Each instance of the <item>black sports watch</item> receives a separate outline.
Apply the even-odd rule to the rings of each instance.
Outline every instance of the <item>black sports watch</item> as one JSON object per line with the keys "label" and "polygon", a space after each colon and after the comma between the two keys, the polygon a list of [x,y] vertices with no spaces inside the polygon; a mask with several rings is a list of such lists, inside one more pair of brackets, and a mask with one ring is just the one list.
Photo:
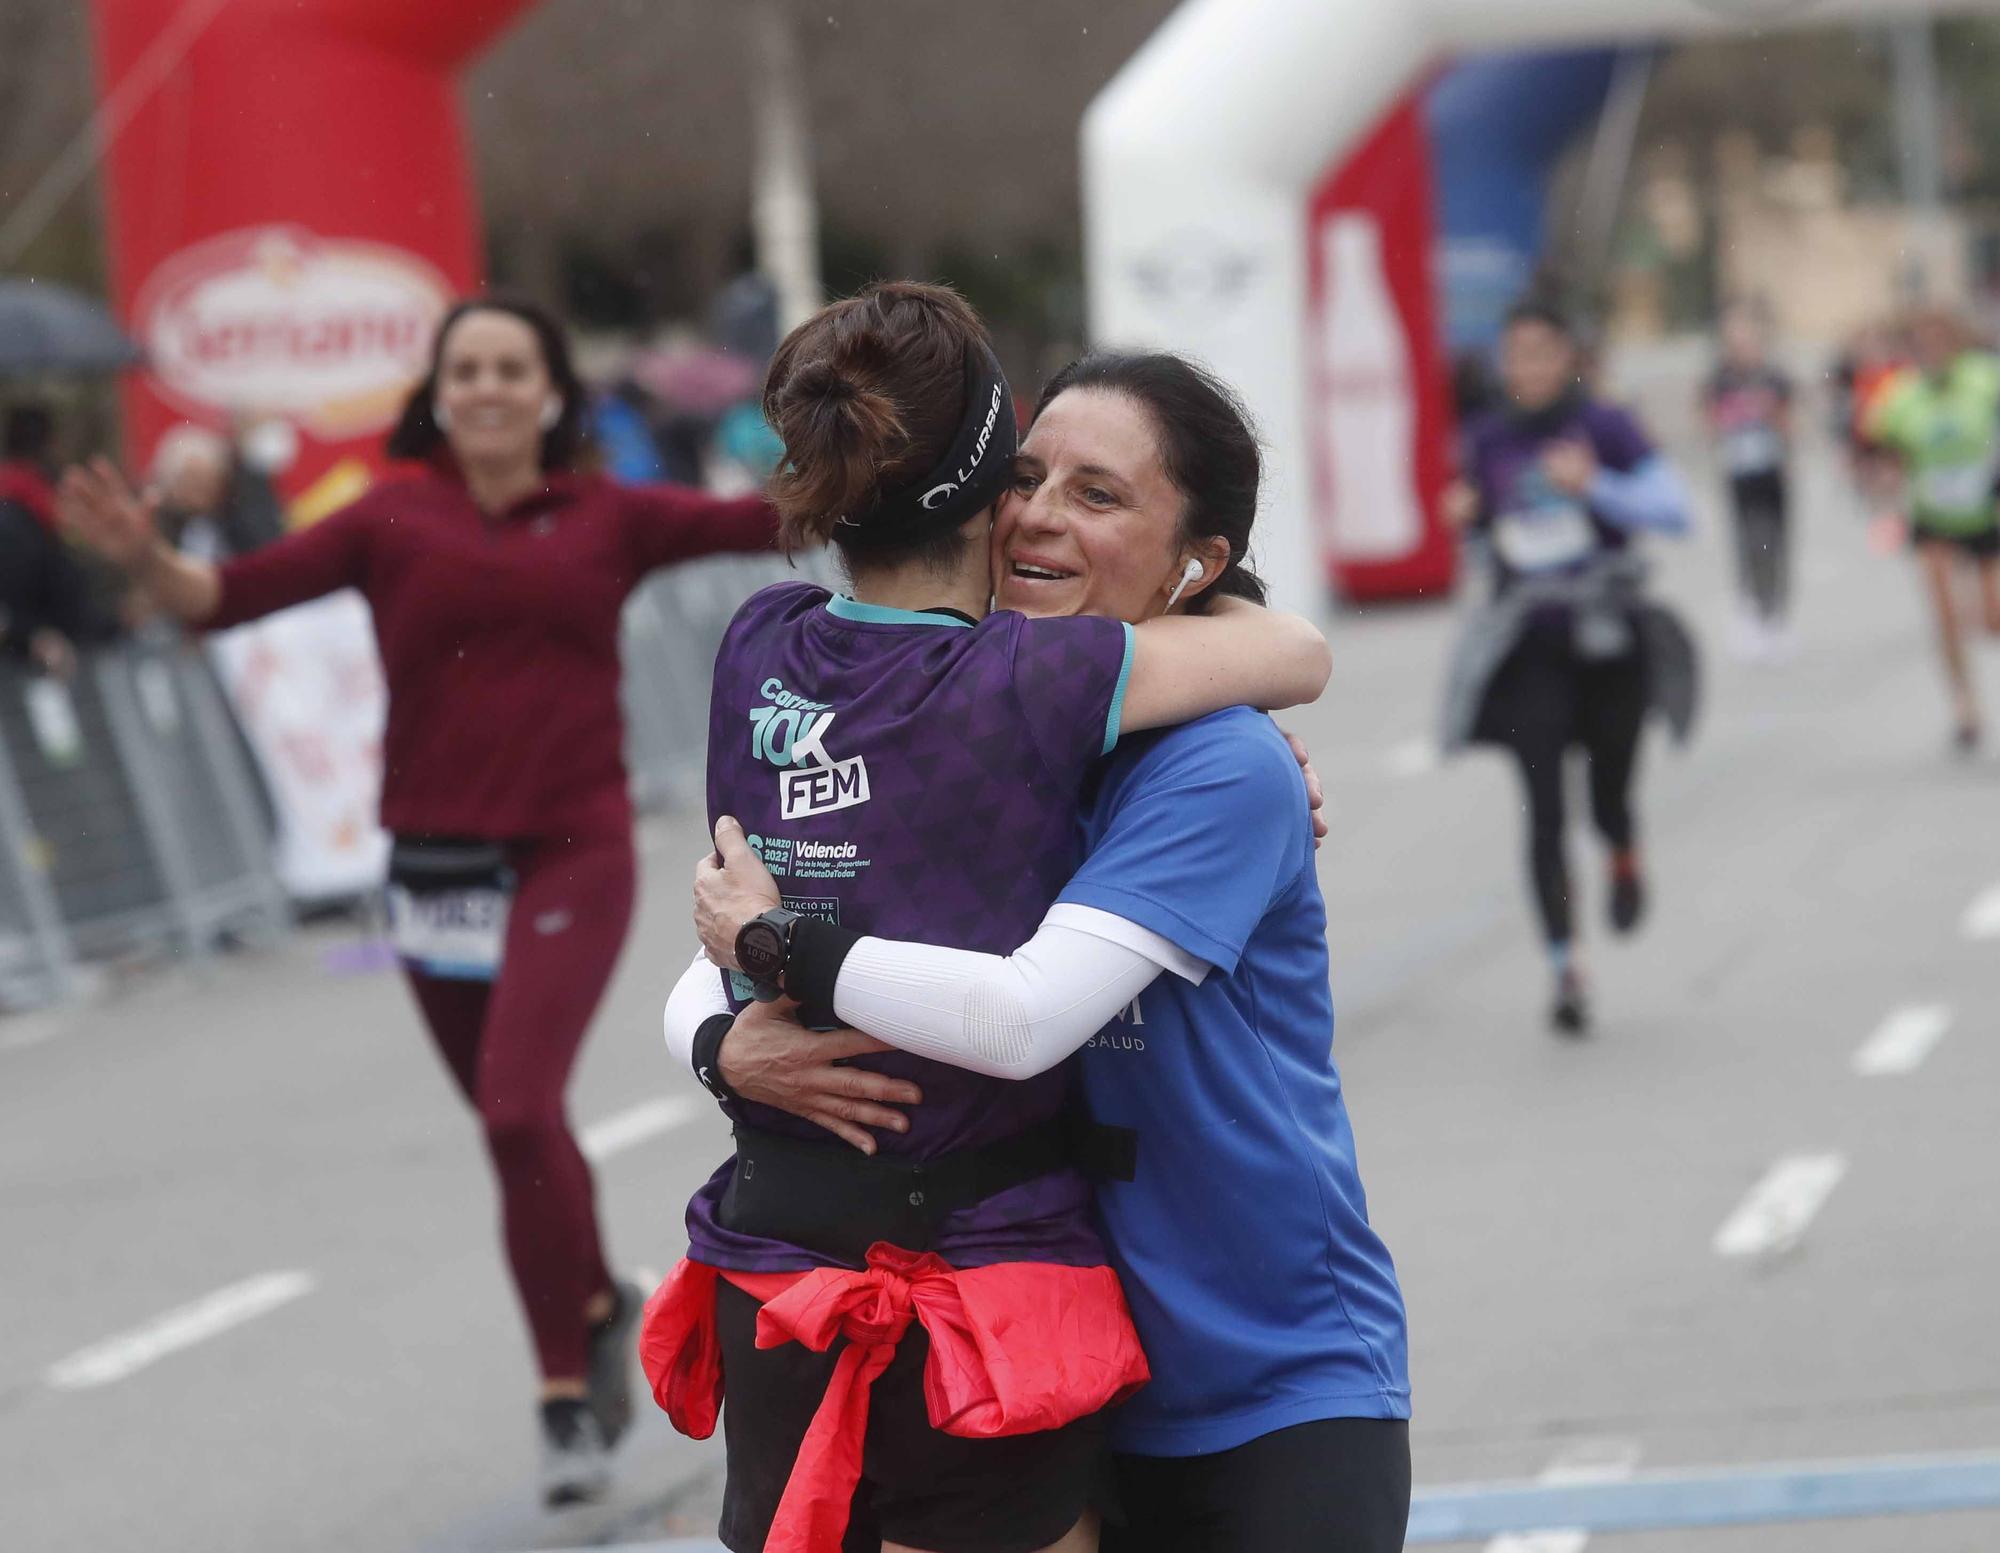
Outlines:
{"label": "black sports watch", "polygon": [[790,959],[795,926],[801,919],[800,914],[779,907],[771,909],[743,924],[735,938],[735,955],[742,973],[754,984],[758,1001],[772,1001],[782,993],[784,975]]}

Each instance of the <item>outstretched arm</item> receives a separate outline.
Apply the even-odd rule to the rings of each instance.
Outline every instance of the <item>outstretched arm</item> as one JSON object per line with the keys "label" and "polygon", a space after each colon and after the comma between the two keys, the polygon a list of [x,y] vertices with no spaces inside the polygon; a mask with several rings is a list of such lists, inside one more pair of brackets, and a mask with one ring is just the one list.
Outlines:
{"label": "outstretched arm", "polygon": [[107,559],[124,569],[162,608],[186,624],[212,629],[226,628],[364,582],[370,499],[366,496],[309,527],[218,567],[178,554],[156,528],[152,503],[137,496],[108,459],[66,472],[59,496],[64,521]]}
{"label": "outstretched arm", "polygon": [[64,474],[59,490],[59,510],[64,526],[128,576],[161,608],[186,624],[202,624],[215,614],[222,592],[215,566],[179,555],[158,530],[153,503],[141,500],[111,461],[101,457],[86,465],[73,466]]}
{"label": "outstretched arm", "polygon": [[627,542],[636,568],[640,573],[706,555],[722,553],[770,553],[776,538],[775,512],[761,496],[722,498],[696,488],[664,483],[622,487],[620,492]]}
{"label": "outstretched arm", "polygon": [[1331,673],[1331,651],[1322,633],[1305,619],[1234,599],[1219,600],[1207,616],[1164,616],[1135,626],[1131,672],[1125,691],[1121,727],[1136,730],[1175,725],[1239,704],[1270,710],[1310,703],[1320,696]]}

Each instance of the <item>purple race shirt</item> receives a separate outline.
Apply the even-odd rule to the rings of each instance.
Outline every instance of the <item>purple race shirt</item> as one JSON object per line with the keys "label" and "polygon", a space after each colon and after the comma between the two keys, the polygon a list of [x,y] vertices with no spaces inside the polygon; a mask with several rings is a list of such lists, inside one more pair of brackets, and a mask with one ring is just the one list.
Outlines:
{"label": "purple race shirt", "polygon": [[1600,466],[1621,473],[1630,472],[1653,454],[1652,445],[1629,414],[1619,408],[1582,398],[1569,406],[1530,416],[1500,411],[1478,420],[1466,435],[1466,473],[1482,500],[1479,524],[1491,540],[1503,586],[1514,578],[1571,570],[1606,550],[1623,549],[1629,542],[1624,532],[1592,512],[1587,501],[1555,488],[1540,468],[1540,457],[1553,442],[1580,441],[1589,446]]}
{"label": "purple race shirt", "polygon": [[[1085,775],[1115,745],[1132,648],[1131,627],[1106,618],[1035,619],[1000,611],[975,627],[955,616],[868,606],[801,583],[762,590],[737,613],[718,653],[712,689],[708,762],[709,815],[734,814],[776,880],[786,907],[874,935],[1007,954],[1030,938],[1080,859],[1076,812]],[[1069,1066],[1020,1082],[1000,1080],[896,1051],[856,1060],[862,1065],[915,1081],[925,1093],[908,1133],[879,1135],[882,1152],[924,1158],[1001,1140],[1055,1116],[1066,1102]],[[1022,1259],[1095,1266],[1103,1261],[1083,1177],[1066,1169],[997,1195],[947,1219],[935,1250],[959,1267]],[[831,1260],[785,1243],[737,1234],[718,1224],[716,1212],[732,1166],[725,1164],[688,1205],[690,1256],[714,1266],[747,1271],[803,1270]],[[814,1123],[749,1102],[739,1119],[766,1130],[832,1142]],[[731,985],[732,1006],[742,1006],[744,986]]]}

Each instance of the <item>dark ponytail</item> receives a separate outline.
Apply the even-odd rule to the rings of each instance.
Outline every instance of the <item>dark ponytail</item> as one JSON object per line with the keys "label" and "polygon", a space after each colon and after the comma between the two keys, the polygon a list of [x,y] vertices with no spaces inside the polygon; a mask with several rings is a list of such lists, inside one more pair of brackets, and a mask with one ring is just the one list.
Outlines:
{"label": "dark ponytail", "polygon": [[1186,548],[1218,536],[1228,543],[1228,562],[1221,576],[1187,605],[1191,612],[1203,613],[1212,597],[1229,596],[1264,603],[1266,586],[1246,562],[1261,482],[1261,452],[1248,413],[1234,393],[1207,371],[1172,353],[1095,350],[1064,368],[1047,383],[1036,406],[1037,417],[1059,394],[1072,389],[1121,394],[1141,407],[1153,425],[1166,474],[1183,498],[1178,543]]}

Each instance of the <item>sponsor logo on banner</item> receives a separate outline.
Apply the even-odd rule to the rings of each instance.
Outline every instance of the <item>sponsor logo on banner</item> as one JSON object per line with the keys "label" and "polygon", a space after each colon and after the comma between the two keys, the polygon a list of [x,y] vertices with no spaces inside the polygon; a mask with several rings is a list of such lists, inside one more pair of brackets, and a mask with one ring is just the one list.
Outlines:
{"label": "sponsor logo on banner", "polygon": [[292,225],[242,229],[197,244],[164,263],[143,287],[135,308],[136,324],[161,393],[186,411],[226,413],[247,408],[292,419],[323,439],[371,435],[391,425],[411,384],[422,376],[434,327],[451,300],[444,276],[416,255],[380,243],[323,237]]}
{"label": "sponsor logo on banner", "polygon": [[1235,239],[1205,228],[1183,227],[1168,234],[1146,250],[1127,259],[1128,273],[1139,291],[1156,310],[1169,318],[1208,321],[1235,308],[1257,280],[1264,263]]}

